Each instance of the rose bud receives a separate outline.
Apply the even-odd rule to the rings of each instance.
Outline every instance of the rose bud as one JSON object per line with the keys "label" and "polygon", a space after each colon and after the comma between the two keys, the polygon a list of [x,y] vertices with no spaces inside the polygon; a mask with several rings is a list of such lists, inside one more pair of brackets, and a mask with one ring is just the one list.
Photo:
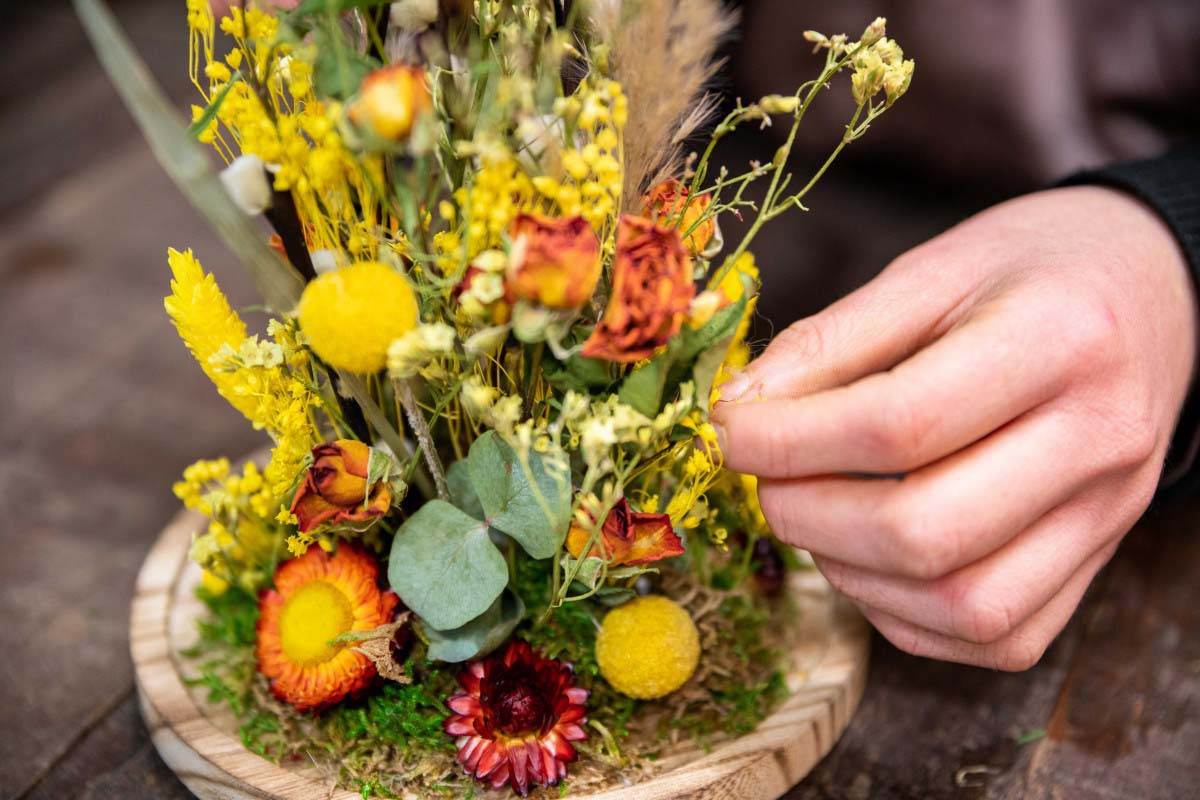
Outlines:
{"label": "rose bud", "polygon": [[581,350],[584,356],[622,363],[632,363],[649,357],[678,333],[695,294],[692,263],[676,229],[659,226],[647,219],[623,215],[619,223],[611,295],[603,316]]}
{"label": "rose bud", "polygon": [[367,483],[370,448],[362,442],[344,439],[316,446],[312,451],[313,460],[293,500],[290,511],[297,516],[299,531],[306,532],[326,523],[337,524],[367,523],[386,514],[391,505],[392,496],[386,480],[381,479],[369,488]]}
{"label": "rose bud", "polygon": [[707,193],[698,195],[688,202],[689,189],[676,179],[672,178],[655,185],[643,198],[643,215],[657,223],[677,228],[682,235],[686,235],[685,243],[691,256],[704,255],[719,234],[715,217],[711,216],[697,224],[707,211],[712,201],[711,195]]}
{"label": "rose bud", "polygon": [[515,297],[546,308],[572,310],[582,307],[591,297],[601,273],[600,243],[594,231],[583,217],[554,218],[533,214],[521,214],[513,222],[510,233],[513,244],[507,273],[509,288]]}
{"label": "rose bud", "polygon": [[351,120],[356,124],[374,131],[380,137],[395,141],[405,140],[410,134],[419,115],[432,109],[432,101],[426,82],[425,72],[422,68],[405,64],[397,64],[372,71],[362,81],[357,98],[351,105],[348,112]]}

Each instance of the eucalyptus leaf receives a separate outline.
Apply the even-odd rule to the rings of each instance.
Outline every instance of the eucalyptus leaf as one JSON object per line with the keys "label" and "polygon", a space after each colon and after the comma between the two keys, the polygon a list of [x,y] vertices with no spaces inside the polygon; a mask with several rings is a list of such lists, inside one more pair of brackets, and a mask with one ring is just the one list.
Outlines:
{"label": "eucalyptus leaf", "polygon": [[663,392],[670,364],[669,352],[657,357],[630,373],[622,383],[618,396],[620,401],[646,416],[652,418],[660,412],[662,406]]}
{"label": "eucalyptus leaf", "polygon": [[609,363],[599,359],[589,358],[578,355],[573,355],[563,361],[547,360],[544,367],[545,378],[553,385],[563,390],[574,390],[583,394],[594,394],[608,387],[613,381]]}
{"label": "eucalyptus leaf", "polygon": [[443,631],[426,628],[426,634],[429,641],[428,658],[432,660],[457,663],[484,656],[497,648],[508,638],[524,616],[525,606],[522,600],[511,592],[505,591],[484,613],[459,628]]}
{"label": "eucalyptus leaf", "polygon": [[555,555],[565,538],[570,518],[570,478],[565,458],[530,450],[528,470],[524,467],[509,444],[495,431],[487,431],[473,443],[468,456],[468,473],[483,509],[488,524],[512,537],[535,559],[544,559]]}
{"label": "eucalyptus leaf", "polygon": [[256,224],[236,206],[210,165],[208,155],[190,135],[174,107],[154,80],[113,17],[100,0],[74,0],[75,8],[101,62],[130,112],[137,122],[161,166],[249,272],[265,302],[276,311],[290,311],[298,300],[303,284],[300,275],[271,249]]}
{"label": "eucalyptus leaf", "polygon": [[459,628],[486,611],[503,591],[508,581],[507,562],[489,537],[487,525],[469,516],[445,501],[431,499],[400,527],[394,538],[388,565],[389,583],[406,605],[431,628],[444,631]]}
{"label": "eucalyptus leaf", "polygon": [[470,477],[468,459],[461,459],[452,464],[447,471],[446,476],[451,502],[457,507],[474,518],[482,519],[486,516]]}

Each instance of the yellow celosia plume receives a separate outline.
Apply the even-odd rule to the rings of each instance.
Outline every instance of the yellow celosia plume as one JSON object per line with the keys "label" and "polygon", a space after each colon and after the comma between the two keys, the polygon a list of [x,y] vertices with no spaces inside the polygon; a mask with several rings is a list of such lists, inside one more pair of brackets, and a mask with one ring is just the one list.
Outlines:
{"label": "yellow celosia plume", "polygon": [[171,286],[172,292],[164,301],[165,308],[183,341],[222,396],[249,419],[253,421],[257,403],[257,398],[236,392],[237,379],[231,373],[219,371],[212,362],[212,358],[225,345],[237,349],[248,335],[245,324],[231,307],[211,274],[206,274],[190,249],[182,252],[169,248],[167,260],[173,275]]}

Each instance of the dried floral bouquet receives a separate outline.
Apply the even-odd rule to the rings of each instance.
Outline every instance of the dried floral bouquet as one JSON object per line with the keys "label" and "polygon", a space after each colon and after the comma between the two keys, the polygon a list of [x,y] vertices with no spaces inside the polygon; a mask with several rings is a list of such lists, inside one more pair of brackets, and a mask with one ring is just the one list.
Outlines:
{"label": "dried floral bouquet", "polygon": [[[572,790],[641,775],[680,738],[709,743],[750,730],[782,698],[789,606],[782,582],[795,557],[771,539],[750,477],[727,472],[707,416],[724,380],[750,358],[746,339],[759,286],[750,244],[764,223],[798,207],[832,160],[906,91],[914,68],[876,20],[858,40],[807,33],[822,68],[793,94],[737,104],[717,122],[703,153],[688,154],[687,143],[720,106],[703,91],[715,69],[714,49],[732,25],[719,0],[400,0],[303,0],[289,8],[236,4],[218,15],[205,0],[187,0],[191,75],[201,98],[185,131],[96,0],[77,0],[103,60],[167,167],[253,273],[269,316],[263,334],[252,333],[190,251],[170,250],[171,292],[164,305],[184,342],[222,396],[274,442],[266,465],[206,459],[187,468],[175,494],[210,521],[191,543],[210,613],[201,623],[199,682],[237,714],[246,746],[272,758],[311,757],[364,796],[511,789],[521,795],[571,779]],[[845,70],[856,108],[828,158],[801,187],[785,169],[796,131],[811,103]],[[715,144],[741,124],[765,125],[786,119],[791,132],[771,160],[736,176],[711,164]],[[749,222],[740,242],[723,241],[720,221],[730,213]],[[217,180],[198,145],[210,145],[227,165]]]}

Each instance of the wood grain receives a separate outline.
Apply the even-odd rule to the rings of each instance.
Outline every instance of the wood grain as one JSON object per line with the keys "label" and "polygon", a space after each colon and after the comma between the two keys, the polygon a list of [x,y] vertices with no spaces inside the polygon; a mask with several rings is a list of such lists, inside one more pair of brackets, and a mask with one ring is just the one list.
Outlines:
{"label": "wood grain", "polygon": [[[138,578],[131,614],[130,637],[140,705],[156,749],[185,785],[201,799],[262,798],[294,800],[352,800],[359,795],[334,789],[318,768],[286,768],[259,757],[244,748],[234,733],[236,723],[225,709],[207,704],[184,684],[193,667],[179,653],[195,641],[195,619],[204,611],[193,591],[200,573],[186,558],[191,533],[201,524],[199,516],[183,511],[166,528],[146,558]],[[829,750],[850,721],[864,689],[869,648],[868,630],[862,618],[813,571],[797,574],[792,589],[801,607],[802,642],[794,652],[794,668],[788,679],[792,694],[785,703],[752,733],[707,752],[689,747],[662,760],[658,774],[641,784],[588,794],[588,800],[664,800],[697,796],[717,800],[767,800],[781,796],[806,775]]]}

